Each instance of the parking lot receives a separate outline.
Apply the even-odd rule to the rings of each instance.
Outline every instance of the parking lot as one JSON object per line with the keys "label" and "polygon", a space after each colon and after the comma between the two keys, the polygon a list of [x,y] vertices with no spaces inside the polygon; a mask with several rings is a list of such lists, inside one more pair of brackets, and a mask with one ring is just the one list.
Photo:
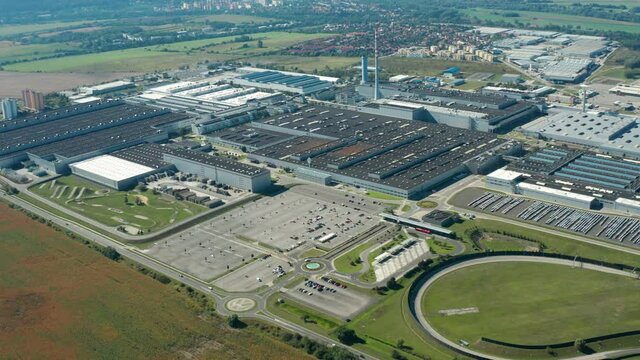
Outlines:
{"label": "parking lot", "polygon": [[262,257],[253,262],[216,280],[213,284],[229,292],[246,292],[253,291],[263,286],[271,286],[275,280],[294,269],[285,261],[268,255],[264,258]]}
{"label": "parking lot", "polygon": [[370,200],[340,193],[329,195],[326,190],[310,185],[300,185],[275,196],[263,198],[228,212],[203,225],[208,230],[224,236],[236,236],[247,241],[256,241],[273,248],[283,251],[290,251],[302,245],[332,248],[373,226],[380,220],[377,215],[381,207]]}
{"label": "parking lot", "polygon": [[465,202],[463,206],[485,212],[527,221],[535,222],[546,226],[550,226],[616,242],[623,242],[634,245],[640,245],[640,220],[626,217],[604,214],[557,205],[544,202],[525,199],[507,195],[503,195],[488,191],[483,191],[473,188],[474,192],[467,191],[467,195],[458,201]]}
{"label": "parking lot", "polygon": [[345,284],[333,280],[323,276],[322,278],[310,279],[293,288],[287,290],[287,296],[293,299],[332,315],[342,319],[351,319],[360,312],[370,305],[373,301],[370,297],[350,288]]}
{"label": "parking lot", "polygon": [[228,271],[239,267],[251,261],[252,257],[260,257],[265,255],[235,240],[226,239],[203,228],[198,226],[157,242],[149,249],[144,251],[147,255],[206,281],[212,280]]}

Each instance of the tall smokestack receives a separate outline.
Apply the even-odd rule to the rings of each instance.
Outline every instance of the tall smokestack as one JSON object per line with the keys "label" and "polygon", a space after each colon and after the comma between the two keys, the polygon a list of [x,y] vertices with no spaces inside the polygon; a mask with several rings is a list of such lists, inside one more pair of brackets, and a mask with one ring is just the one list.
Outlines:
{"label": "tall smokestack", "polygon": [[362,66],[361,75],[361,85],[364,85],[368,83],[368,57],[365,55],[361,57],[361,68]]}
{"label": "tall smokestack", "polygon": [[378,75],[379,71],[378,62],[378,58],[377,37],[377,27],[376,25],[374,32],[374,50],[375,68],[374,77],[375,75],[374,86],[374,100],[378,100],[379,96],[379,82]]}

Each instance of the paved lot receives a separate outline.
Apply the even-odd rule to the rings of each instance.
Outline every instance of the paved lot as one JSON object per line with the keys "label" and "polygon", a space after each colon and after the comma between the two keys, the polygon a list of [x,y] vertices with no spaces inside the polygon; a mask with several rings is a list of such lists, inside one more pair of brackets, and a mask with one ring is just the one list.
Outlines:
{"label": "paved lot", "polygon": [[[207,229],[216,233],[227,236],[237,236],[244,240],[255,241],[283,251],[291,250],[303,244],[332,248],[373,226],[379,221],[377,214],[381,207],[370,200],[340,193],[336,194],[314,186],[302,185],[272,197],[266,197],[233,210],[204,225]],[[332,232],[336,236],[323,243],[319,240]]]}
{"label": "paved lot", "polygon": [[467,77],[467,80],[479,81],[483,81],[487,80],[493,76],[495,74],[491,73],[487,73],[479,72],[478,73],[474,73]]}
{"label": "paved lot", "polygon": [[[450,202],[455,206],[523,222],[531,222],[539,225],[561,229],[616,243],[623,242],[628,245],[640,246],[640,236],[637,231],[640,227],[640,220],[627,216],[618,216],[596,211],[590,211],[571,208],[542,201],[538,201],[522,197],[509,195],[504,197],[520,201],[515,205],[503,204],[498,208],[494,208],[499,201],[493,202],[483,210],[477,203],[475,207],[468,205],[473,201],[479,199],[486,193],[497,194],[489,189],[475,188],[466,189],[457,194]],[[538,211],[532,211],[535,207]]]}
{"label": "paved lot", "polygon": [[374,269],[376,277],[376,281],[380,282],[398,274],[403,270],[407,270],[411,266],[417,261],[425,257],[425,254],[429,254],[429,248],[424,239],[416,239],[417,242],[398,254],[393,256],[382,264],[375,264]]}
{"label": "paved lot", "polygon": [[230,270],[239,267],[248,262],[254,257],[265,255],[237,241],[226,239],[198,226],[158,242],[145,252],[156,259],[197,277],[208,282]]}
{"label": "paved lot", "polygon": [[[246,292],[253,291],[262,286],[271,286],[278,276],[273,269],[280,265],[284,271],[288,273],[294,269],[285,261],[272,257],[265,259],[259,259],[239,269],[216,280],[213,284],[229,292]],[[256,280],[260,277],[260,281]]]}
{"label": "paved lot", "polygon": [[[373,301],[370,297],[359,292],[348,288],[346,289],[332,285],[318,278],[319,279],[310,279],[330,289],[336,289],[335,293],[327,290],[319,291],[311,287],[305,286],[305,281],[297,286],[287,290],[287,296],[295,300],[322,311],[338,318],[345,319],[351,319],[370,305]],[[304,289],[307,293],[300,291]]]}

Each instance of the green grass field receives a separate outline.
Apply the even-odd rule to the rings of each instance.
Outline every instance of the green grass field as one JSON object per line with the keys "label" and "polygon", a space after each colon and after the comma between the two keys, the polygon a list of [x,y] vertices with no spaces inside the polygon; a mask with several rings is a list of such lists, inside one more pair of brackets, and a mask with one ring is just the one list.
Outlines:
{"label": "green grass field", "polygon": [[430,58],[409,58],[393,56],[380,58],[383,73],[394,74],[403,74],[421,76],[436,76],[441,75],[447,69],[454,66],[460,68],[463,73],[470,75],[477,72],[490,73],[501,75],[507,73],[512,73],[515,71],[502,64],[496,63],[471,62],[465,61],[458,61]]}
{"label": "green grass field", "polygon": [[2,203],[0,209],[0,272],[11,276],[0,276],[0,322],[4,325],[0,335],[0,359],[30,358],[35,359],[159,359],[194,358],[203,359],[248,358],[310,359],[307,355],[270,338],[253,327],[240,331],[227,329],[224,319],[206,315],[195,297],[189,296],[187,289],[176,284],[165,285],[134,270],[127,261],[116,263],[83,245],[11,208]]}
{"label": "green grass field", "polygon": [[[342,321],[333,318],[290,299],[282,297],[282,294],[276,293],[271,296],[267,301],[267,306],[269,311],[278,316],[326,335],[329,333],[342,323]],[[279,303],[277,299],[283,299],[284,303]],[[302,318],[306,316],[307,320],[306,323]]]}
{"label": "green grass field", "polygon": [[[632,8],[638,5],[637,0],[582,0],[579,4],[591,4],[614,5],[619,6],[623,5],[628,8]],[[569,5],[576,3],[574,0],[553,0],[554,3]]]}
{"label": "green grass field", "polygon": [[385,200],[391,200],[395,201],[398,200],[403,200],[403,198],[397,196],[391,195],[377,191],[369,190],[368,189],[366,195],[369,197],[376,199]]}
{"label": "green grass field", "polygon": [[427,243],[429,247],[430,252],[431,252],[438,255],[447,255],[451,253],[455,250],[455,247],[452,245],[443,241],[432,238],[427,238]]}
{"label": "green grass field", "polygon": [[[356,331],[358,335],[364,339],[366,343],[353,345],[357,349],[368,352],[382,359],[391,359],[390,353],[394,350],[398,351],[404,356],[411,360],[419,360],[425,357],[435,360],[449,360],[454,358],[454,354],[443,348],[427,337],[414,321],[408,307],[408,292],[410,280],[404,279],[399,279],[399,283],[403,285],[403,289],[388,292],[383,299],[355,318],[347,326]],[[396,344],[401,339],[405,341],[406,350],[399,349]]]}
{"label": "green grass field", "polygon": [[205,21],[207,20],[211,22],[227,22],[235,24],[248,24],[253,23],[258,24],[270,22],[274,20],[272,19],[263,17],[246,15],[228,14],[219,14],[213,15],[199,16],[192,18],[191,22]]}
{"label": "green grass field", "polygon": [[435,202],[430,200],[423,200],[417,202],[417,206],[421,207],[419,208],[429,209],[437,207],[439,205]]}
{"label": "green grass field", "polygon": [[51,31],[81,26],[90,24],[92,22],[84,21],[77,21],[73,22],[58,22],[38,24],[18,25],[0,25],[0,37],[10,36],[14,35],[30,33],[47,31]]}
{"label": "green grass field", "polygon": [[[127,192],[113,190],[85,180],[75,176],[67,176],[46,183],[33,186],[30,191],[108,226],[131,225],[146,232],[152,232],[206,211],[206,207],[185,201],[178,201],[166,195],[155,195],[152,191],[140,192],[135,190]],[[85,189],[80,198],[78,196],[83,188]],[[128,203],[124,203],[126,195]],[[136,204],[136,198],[139,198],[138,204]]]}
{"label": "green grass field", "polygon": [[640,25],[630,22],[619,21],[589,17],[544,12],[522,11],[507,11],[509,12],[516,12],[521,15],[518,17],[508,17],[503,15],[506,11],[474,8],[475,9],[468,9],[464,12],[471,17],[476,17],[482,20],[503,21],[513,23],[516,21],[533,26],[558,25],[572,26],[584,30],[609,31],[617,31],[633,33],[635,34],[640,33]]}
{"label": "green grass field", "polygon": [[273,65],[284,66],[287,71],[300,71],[310,73],[328,68],[343,68],[357,64],[360,59],[353,57],[327,56],[301,56],[279,55],[264,55],[251,60],[252,61],[259,65]]}
{"label": "green grass field", "polygon": [[[562,342],[625,331],[640,329],[640,308],[636,306],[640,298],[640,282],[630,278],[588,270],[560,265],[525,263],[496,263],[475,266],[453,272],[436,281],[427,291],[423,303],[423,309],[428,320],[440,333],[453,340],[463,339],[473,345],[480,337],[520,344],[542,344]],[[477,307],[479,312],[470,314],[445,316],[437,313],[441,310],[466,308]]]}
{"label": "green grass field", "polygon": [[360,258],[360,254],[368,248],[372,246],[369,242],[365,242],[336,258],[333,263],[336,271],[347,274],[351,274],[355,273],[359,271],[363,268],[363,263],[358,261]]}
{"label": "green grass field", "polygon": [[[246,35],[254,39],[246,42],[233,42],[236,36],[199,40],[187,41],[169,44],[91,54],[72,56],[21,63],[5,66],[5,70],[13,71],[32,72],[36,71],[45,72],[148,72],[169,69],[204,61],[220,61],[245,59],[251,61],[258,56],[281,50],[296,43],[318,38],[329,36],[329,34],[311,34],[280,32],[266,32]],[[258,47],[258,40],[262,40],[264,47]]]}
{"label": "green grass field", "polygon": [[450,229],[454,231],[466,241],[470,241],[466,230],[478,229],[484,232],[495,233],[502,232],[511,235],[522,236],[536,241],[545,245],[545,251],[549,253],[557,253],[580,256],[593,259],[625,264],[633,266],[640,265],[640,257],[636,255],[611,249],[596,245],[577,241],[561,236],[550,234],[540,231],[499,221],[480,219],[475,219],[452,225]]}
{"label": "green grass field", "polygon": [[15,44],[0,46],[0,63],[3,63],[13,61],[19,61],[30,60],[62,54],[70,50],[78,49],[77,45],[64,43],[56,43],[52,44],[17,45]]}

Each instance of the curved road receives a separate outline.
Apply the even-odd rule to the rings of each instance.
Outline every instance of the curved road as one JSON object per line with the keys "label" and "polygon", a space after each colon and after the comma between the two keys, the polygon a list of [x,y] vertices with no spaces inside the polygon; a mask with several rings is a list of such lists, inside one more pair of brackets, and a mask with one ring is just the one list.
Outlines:
{"label": "curved road", "polygon": [[[509,359],[486,354],[465,347],[439,334],[428,322],[422,311],[421,301],[427,289],[436,281],[440,278],[452,272],[471,266],[490,263],[505,262],[532,262],[564,265],[573,267],[578,266],[582,268],[587,269],[604,272],[612,274],[637,278],[638,275],[624,271],[597,265],[562,259],[528,256],[496,256],[470,260],[460,263],[444,269],[431,277],[424,282],[413,299],[414,315],[420,326],[434,339],[457,352],[476,359],[505,360]],[[636,354],[640,354],[640,347],[620,350],[616,350],[570,358],[564,360],[586,360],[609,359]]]}

